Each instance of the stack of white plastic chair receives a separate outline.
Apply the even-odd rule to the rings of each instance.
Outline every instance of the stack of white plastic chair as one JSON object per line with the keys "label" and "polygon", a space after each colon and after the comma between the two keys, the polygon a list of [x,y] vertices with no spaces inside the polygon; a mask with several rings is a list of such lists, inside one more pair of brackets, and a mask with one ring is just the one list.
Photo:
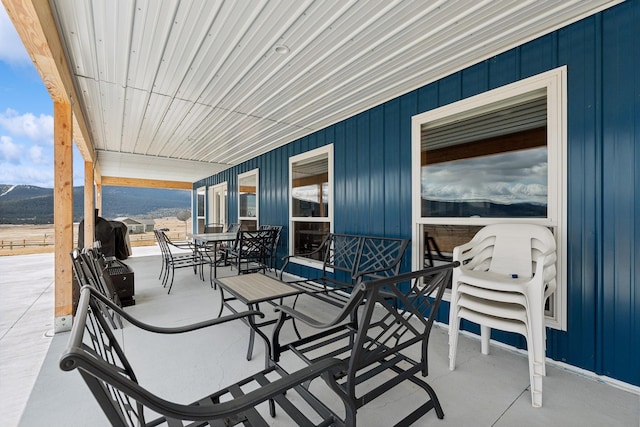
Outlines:
{"label": "stack of white plastic chair", "polygon": [[542,406],[542,378],[546,373],[545,366],[546,332],[544,320],[544,308],[547,298],[556,290],[556,246],[554,237],[550,230],[544,226],[529,224],[492,224],[481,229],[470,242],[454,248],[453,260],[461,263],[453,272],[450,315],[449,344],[450,369],[454,371],[460,322],[462,318],[481,325],[482,354],[488,354],[491,328],[522,334],[527,341],[532,404],[535,408]]}

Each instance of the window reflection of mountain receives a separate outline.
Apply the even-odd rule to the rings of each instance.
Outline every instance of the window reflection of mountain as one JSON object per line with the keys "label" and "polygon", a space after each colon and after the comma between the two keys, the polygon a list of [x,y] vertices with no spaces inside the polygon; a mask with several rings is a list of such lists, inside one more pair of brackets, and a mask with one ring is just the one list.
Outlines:
{"label": "window reflection of mountain", "polygon": [[532,218],[543,218],[547,216],[547,204],[523,203],[501,204],[488,201],[443,201],[422,199],[422,217],[470,217],[475,216],[493,218],[525,217]]}

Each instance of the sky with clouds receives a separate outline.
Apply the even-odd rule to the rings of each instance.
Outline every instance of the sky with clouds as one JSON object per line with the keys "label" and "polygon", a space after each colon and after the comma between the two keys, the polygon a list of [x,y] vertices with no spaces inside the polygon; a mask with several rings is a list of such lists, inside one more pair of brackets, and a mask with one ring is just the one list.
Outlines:
{"label": "sky with clouds", "polygon": [[524,203],[524,202],[547,205],[547,147],[526,150],[440,163],[423,167],[421,175],[422,185],[422,195],[424,199],[444,201],[489,201],[502,204]]}
{"label": "sky with clouds", "polygon": [[[3,6],[0,4],[0,183],[9,185],[26,184],[49,188],[53,188],[53,103],[42,81]],[[74,185],[83,185],[83,173],[84,163],[78,150],[74,144]]]}

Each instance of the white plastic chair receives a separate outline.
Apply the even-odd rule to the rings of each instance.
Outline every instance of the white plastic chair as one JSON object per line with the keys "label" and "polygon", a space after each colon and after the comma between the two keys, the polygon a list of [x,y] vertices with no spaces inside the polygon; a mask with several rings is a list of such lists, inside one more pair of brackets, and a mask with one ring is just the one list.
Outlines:
{"label": "white plastic chair", "polygon": [[542,377],[546,374],[545,363],[546,335],[544,321],[544,307],[546,299],[556,290],[556,246],[553,234],[544,226],[529,224],[492,224],[481,229],[470,242],[454,248],[453,260],[462,264],[453,270],[450,316],[449,323],[450,369],[454,371],[460,320],[463,318],[481,325],[482,354],[489,354],[490,328],[519,333],[525,336],[528,350],[532,405],[539,408],[542,404]]}

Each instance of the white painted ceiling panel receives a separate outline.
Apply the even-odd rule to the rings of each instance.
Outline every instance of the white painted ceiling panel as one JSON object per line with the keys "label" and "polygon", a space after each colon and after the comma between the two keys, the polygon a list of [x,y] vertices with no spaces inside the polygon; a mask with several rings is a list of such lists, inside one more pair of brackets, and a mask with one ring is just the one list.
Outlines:
{"label": "white painted ceiling panel", "polygon": [[158,127],[154,141],[154,145],[159,147],[158,153],[162,153],[163,156],[181,158],[185,158],[184,153],[188,147],[188,143],[182,146],[173,145],[174,135],[175,131],[188,113],[192,105],[190,101],[182,100],[174,97]]}
{"label": "white painted ceiling panel", "polygon": [[[226,89],[220,94],[221,98],[217,104],[223,108],[234,109],[238,102],[238,98],[245,98],[254,91],[263,87],[263,83],[274,76],[274,71],[283,68],[275,57],[274,48],[283,38],[283,31],[294,23],[295,19],[304,14],[306,3],[300,2],[297,11],[293,11],[294,15],[282,15],[278,7],[269,7],[252,28],[240,42],[240,46],[248,46],[244,48],[235,50],[220,71],[220,75],[227,77],[218,79],[215,86],[210,86],[202,93],[201,101],[210,103],[220,91],[219,86]],[[276,2],[271,2],[267,5],[276,5]]]}
{"label": "white painted ceiling panel", "polygon": [[[269,141],[275,139],[280,139],[287,136],[296,139],[295,132],[291,127],[284,124],[271,122],[266,124],[263,120],[252,118],[245,121],[247,131],[232,136],[222,144],[217,147],[210,155],[220,159],[222,163],[228,163],[230,158],[240,157],[247,160],[258,155],[265,148],[261,141]],[[297,137],[301,137],[309,132],[297,132]]]}
{"label": "white painted ceiling panel", "polygon": [[250,126],[254,123],[259,122],[264,122],[265,119],[255,116],[251,116],[236,112],[230,112],[226,110],[219,109],[215,109],[209,119],[211,120],[212,126],[208,126],[204,129],[205,133],[203,139],[208,140],[215,138],[217,143],[223,145],[228,145],[229,141],[237,137],[238,133],[233,131],[232,127],[236,124],[239,129],[243,129]]}
{"label": "white painted ceiling panel", "polygon": [[[216,84],[220,78],[219,71],[234,49],[238,48],[239,41],[266,2],[267,1],[253,1],[255,2],[240,1],[236,3],[225,1],[222,6],[198,54],[186,75],[178,92],[177,96],[186,99],[198,100],[204,88],[209,84]],[[205,100],[200,102],[211,105],[211,103]]]}
{"label": "white painted ceiling panel", "polygon": [[[284,105],[276,99],[273,104],[269,104],[253,113],[258,115],[277,114],[279,109],[287,106],[289,114],[298,107],[289,105],[298,98],[306,100],[299,105],[316,105],[322,98],[331,99],[338,93],[342,96],[346,96],[342,87],[350,81],[355,79],[360,75],[364,75],[364,84],[372,84],[367,82],[380,81],[379,75],[383,74],[386,68],[391,70],[391,74],[396,74],[407,60],[405,55],[411,57],[420,52],[424,51],[424,44],[420,44],[411,51],[404,52],[408,47],[419,43],[421,39],[414,35],[420,27],[430,28],[435,32],[439,29],[422,20],[413,23],[403,31],[399,30],[408,23],[402,23],[398,21],[388,22],[389,28],[395,29],[389,34],[393,35],[397,33],[397,37],[379,38],[377,45],[369,42],[375,33],[367,30],[366,34],[357,36],[358,41],[349,42],[338,56],[317,63],[314,72],[301,77],[296,84],[280,92],[282,96],[289,100],[289,104]],[[435,19],[440,21],[441,28],[446,28],[453,25],[437,13]],[[279,118],[292,123],[297,121],[297,116],[289,117]],[[318,80],[316,73],[323,76],[323,80]],[[356,93],[365,87],[356,88]],[[386,86],[389,82],[385,81],[381,84]],[[368,64],[366,69],[362,64]],[[446,35],[442,37],[446,40]]]}
{"label": "white painted ceiling panel", "polygon": [[[353,115],[620,2],[616,0],[486,0],[482,1],[446,0],[132,0],[87,0],[51,2],[64,43],[96,149],[101,152],[146,156],[231,166]],[[100,155],[101,170],[107,163],[121,158],[114,155]],[[136,163],[119,161],[118,173],[127,178],[127,166]],[[150,162],[142,169],[151,176],[154,172]],[[289,48],[286,54],[275,53],[276,46]]]}
{"label": "white painted ceiling panel", "polygon": [[[94,47],[96,54],[98,72],[96,78],[103,82],[114,83],[123,87],[127,84],[127,72],[134,17],[134,2],[128,1],[93,1],[92,5],[95,43]],[[78,20],[84,17],[79,15]]]}
{"label": "white painted ceiling panel", "polygon": [[[257,67],[267,50],[258,41],[270,36],[265,34],[261,37],[252,34],[245,38],[238,39],[236,47],[224,58],[224,61],[219,64],[213,79],[203,89],[198,98],[198,102],[221,107],[227,108],[224,104],[225,97],[234,90],[239,80],[245,78],[247,74],[253,67]],[[250,52],[248,56],[244,56],[245,52]]]}
{"label": "white painted ceiling panel", "polygon": [[140,142],[136,147],[135,154],[143,154],[164,157],[160,151],[158,146],[154,144],[158,129],[172,101],[172,97],[152,93],[149,98],[144,116],[141,125],[139,138]]}
{"label": "white painted ceiling panel", "polygon": [[121,152],[128,153],[135,153],[139,140],[140,129],[149,100],[150,93],[144,90],[128,87],[125,94],[125,111],[123,121]]}
{"label": "white painted ceiling panel", "polygon": [[207,105],[195,103],[191,105],[190,109],[181,123],[176,127],[175,137],[185,141],[190,142],[190,147],[193,147],[196,142],[202,145],[206,145],[206,143],[196,138],[194,134],[198,126],[207,122],[208,118],[212,113],[214,109],[213,107]]}
{"label": "white painted ceiling panel", "polygon": [[268,129],[274,133],[264,133],[264,135],[255,134],[256,136],[249,143],[242,146],[242,151],[227,150],[221,158],[224,161],[229,161],[228,159],[237,157],[242,158],[242,162],[250,159],[264,152],[265,144],[271,149],[279,148],[282,144],[274,143],[270,141],[289,141],[298,139],[308,135],[309,132],[301,129],[297,130],[290,127],[285,128],[276,124],[277,129],[272,128]]}
{"label": "white painted ceiling panel", "polygon": [[170,32],[163,58],[159,68],[154,87],[155,92],[174,97],[187,72],[191,68],[201,49],[204,41],[207,37],[214,20],[218,14],[222,4],[222,0],[181,1],[174,20],[174,25]]}
{"label": "white painted ceiling panel", "polygon": [[79,76],[84,76],[88,78],[97,79],[98,72],[95,46],[96,44],[93,29],[93,14],[90,2],[82,2],[76,3],[68,1],[58,3],[60,26],[72,30],[62,33],[66,43],[70,47],[70,51],[77,53],[74,57],[74,66],[72,72]]}
{"label": "white painted ceiling panel", "polygon": [[115,147],[115,151],[122,151],[121,143],[122,139],[125,99],[125,87],[118,84],[111,83],[106,81],[101,81],[100,86],[102,105],[107,105],[111,107],[103,110],[102,116],[105,121],[109,125],[104,127],[104,135],[106,146],[110,149]]}
{"label": "white painted ceiling panel", "polygon": [[[306,20],[296,22],[281,38],[280,44],[290,49],[290,55],[279,55],[272,49],[267,53],[267,57],[263,66],[255,68],[245,79],[244,86],[239,86],[235,94],[229,95],[222,106],[250,114],[257,110],[259,106],[269,100],[277,99],[278,105],[284,105],[281,98],[289,95],[285,92],[296,94],[305,87],[305,83],[299,81],[306,76],[312,78],[320,64],[329,62],[335,66],[335,62],[325,60],[344,42],[345,35],[329,29],[343,14],[350,11],[351,3],[342,2],[337,4],[335,9],[323,9],[316,11],[318,4],[314,4],[314,8],[305,12]],[[331,51],[321,52],[313,46],[318,43],[319,38],[324,38],[324,46],[332,46]],[[267,116],[268,114],[260,114],[260,116]]]}
{"label": "white painted ceiling panel", "polygon": [[243,119],[245,115],[240,113],[226,110],[218,108],[210,107],[211,109],[202,122],[196,124],[190,134],[189,139],[201,142],[203,147],[209,145],[210,141],[215,138],[219,138],[223,132],[220,132],[221,124],[227,116],[233,116],[236,120],[236,122]]}
{"label": "white painted ceiling panel", "polygon": [[132,34],[131,46],[128,58],[128,69],[127,86],[151,92],[167,43],[167,39],[174,24],[174,17],[178,4],[178,0],[136,0],[134,23]]}
{"label": "white painted ceiling panel", "polygon": [[97,150],[102,150],[106,149],[104,133],[104,127],[107,123],[104,119],[102,112],[103,104],[100,93],[100,86],[95,84],[94,79],[81,78],[77,78],[76,82],[78,87],[78,91],[81,95],[85,113],[87,117],[88,125],[91,129],[92,142]]}

